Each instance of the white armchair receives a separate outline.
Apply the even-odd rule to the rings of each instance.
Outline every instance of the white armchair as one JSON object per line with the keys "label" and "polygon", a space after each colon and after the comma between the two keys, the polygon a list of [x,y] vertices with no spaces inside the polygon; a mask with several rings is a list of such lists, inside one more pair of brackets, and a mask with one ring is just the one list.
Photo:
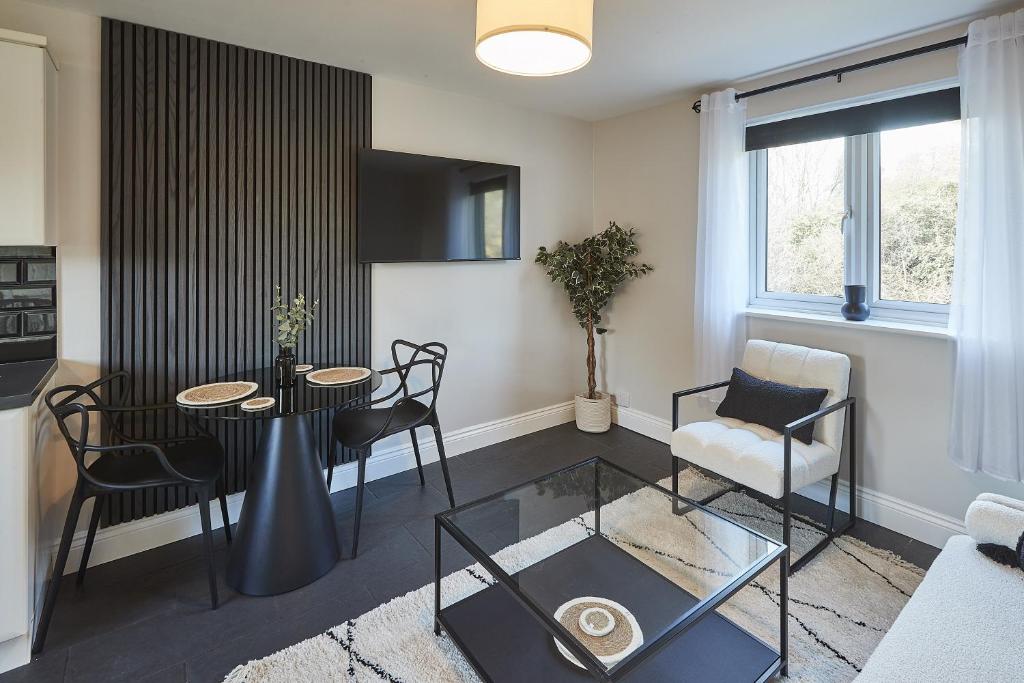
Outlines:
{"label": "white armchair", "polygon": [[[671,444],[673,467],[673,491],[678,493],[679,460],[734,482],[734,486],[699,502],[706,504],[726,492],[746,488],[782,502],[783,542],[790,547],[792,491],[831,476],[827,525],[811,524],[826,536],[788,568],[789,573],[794,573],[838,536],[852,528],[856,517],[855,478],[856,472],[855,399],[849,395],[850,361],[845,354],[761,340],[749,340],[746,346],[740,369],[759,378],[800,387],[826,388],[828,392],[820,410],[787,425],[782,433],[760,425],[731,418],[721,418],[678,425],[678,402],[681,397],[694,395],[728,386],[728,381],[673,393],[673,430]],[[847,413],[850,425],[849,472],[849,519],[842,528],[835,528],[835,514],[839,472]],[[812,443],[808,445],[792,438],[792,432],[814,423]],[[787,550],[787,565],[791,559]]]}

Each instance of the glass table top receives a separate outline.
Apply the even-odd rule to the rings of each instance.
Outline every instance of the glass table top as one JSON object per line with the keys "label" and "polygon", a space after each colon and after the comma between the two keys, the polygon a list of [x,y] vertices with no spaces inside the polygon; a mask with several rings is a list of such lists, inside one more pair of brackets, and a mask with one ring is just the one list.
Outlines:
{"label": "glass table top", "polygon": [[670,639],[717,606],[781,555],[784,546],[713,511],[674,495],[598,457],[522,485],[437,515],[439,522],[498,580],[505,583],[557,631],[555,613],[570,600],[582,597],[599,597],[619,603],[633,614],[642,632],[643,644],[623,660],[600,664],[611,672],[663,638]]}
{"label": "glass table top", "polygon": [[[265,419],[297,414],[306,414],[335,408],[367,398],[383,384],[380,372],[374,371],[364,380],[348,384],[327,386],[314,384],[306,381],[306,374],[297,374],[295,384],[286,389],[277,385],[273,366],[244,371],[217,378],[210,382],[226,382],[241,381],[252,382],[258,385],[257,390],[242,400],[202,407],[178,405],[179,409],[187,411],[197,417],[234,420],[245,419]],[[263,396],[275,397],[275,405],[266,410],[250,412],[239,407],[244,400]],[[339,366],[344,364],[320,363],[314,365],[313,370]]]}

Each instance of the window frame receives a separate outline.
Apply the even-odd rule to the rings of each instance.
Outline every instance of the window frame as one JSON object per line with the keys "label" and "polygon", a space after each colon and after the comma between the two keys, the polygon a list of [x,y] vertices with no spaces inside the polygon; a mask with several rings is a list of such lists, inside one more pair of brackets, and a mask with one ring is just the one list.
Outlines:
{"label": "window frame", "polygon": [[[881,278],[880,255],[881,240],[880,133],[871,133],[844,138],[844,198],[847,211],[841,228],[844,236],[844,283],[847,268],[862,269],[867,290],[866,298],[876,319],[943,325],[948,321],[949,305],[887,300],[881,299]],[[767,193],[768,149],[748,151],[750,171],[749,195],[750,217],[750,285],[749,302],[750,306],[837,315],[845,297],[767,291]]]}

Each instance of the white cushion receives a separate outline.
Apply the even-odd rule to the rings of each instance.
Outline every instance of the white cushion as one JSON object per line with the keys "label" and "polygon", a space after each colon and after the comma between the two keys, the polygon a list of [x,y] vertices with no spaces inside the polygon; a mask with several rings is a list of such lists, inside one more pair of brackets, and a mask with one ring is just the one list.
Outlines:
{"label": "white cushion", "polygon": [[[680,427],[672,434],[671,449],[673,455],[777,499],[784,495],[784,448],[782,435],[767,427],[730,418],[719,418],[711,421],[695,422]],[[793,491],[837,473],[839,466],[839,451],[815,440],[809,445],[792,439],[791,484]]]}
{"label": "white cushion", "polygon": [[[740,368],[759,378],[799,387],[828,389],[828,393],[821,407],[827,407],[849,396],[850,361],[847,356],[839,353],[805,347],[760,340],[748,340]],[[846,410],[841,410],[827,416],[816,423],[812,438],[837,451],[841,451]]]}
{"label": "white cushion", "polygon": [[958,683],[971,681],[999,683],[1024,680],[1024,630],[1021,626],[1024,615],[1024,572],[997,563],[981,554],[969,536],[955,536],[950,539],[907,604],[871,656],[857,679],[858,683]]}

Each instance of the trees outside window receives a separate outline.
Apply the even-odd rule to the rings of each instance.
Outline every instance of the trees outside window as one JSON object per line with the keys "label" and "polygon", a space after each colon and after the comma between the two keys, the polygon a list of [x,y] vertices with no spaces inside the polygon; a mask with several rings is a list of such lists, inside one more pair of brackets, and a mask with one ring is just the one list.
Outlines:
{"label": "trees outside window", "polygon": [[751,152],[752,304],[834,312],[842,300],[842,284],[865,284],[876,316],[944,323],[947,312],[952,282],[960,161],[960,121],[949,121],[863,135],[789,145]]}

